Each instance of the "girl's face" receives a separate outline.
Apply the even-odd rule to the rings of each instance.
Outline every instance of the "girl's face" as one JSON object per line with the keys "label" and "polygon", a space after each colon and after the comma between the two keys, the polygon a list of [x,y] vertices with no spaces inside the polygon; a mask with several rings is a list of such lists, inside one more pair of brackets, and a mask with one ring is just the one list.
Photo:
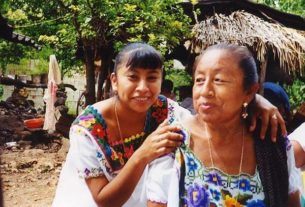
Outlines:
{"label": "girl's face", "polygon": [[215,50],[208,51],[203,55],[199,61],[196,69],[194,75],[193,98],[195,109],[203,120],[204,121],[216,124],[224,123],[231,120],[240,120],[242,105],[245,102],[249,103],[252,99],[257,89],[257,85],[253,86],[250,91],[246,91],[243,87],[243,81],[244,77],[242,71],[239,67],[237,59],[227,51],[219,49],[213,49]]}
{"label": "girl's face", "polygon": [[152,105],[156,100],[161,91],[162,71],[161,69],[149,69],[137,68],[132,70],[123,66],[118,69],[116,74],[111,74],[111,79],[113,90],[117,92],[121,105],[127,107],[131,110],[139,113],[146,112]]}

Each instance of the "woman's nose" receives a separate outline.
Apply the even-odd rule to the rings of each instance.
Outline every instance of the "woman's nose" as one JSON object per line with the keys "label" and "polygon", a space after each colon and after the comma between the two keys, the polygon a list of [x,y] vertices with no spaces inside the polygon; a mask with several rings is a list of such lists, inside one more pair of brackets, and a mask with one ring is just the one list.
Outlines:
{"label": "woman's nose", "polygon": [[214,92],[212,84],[211,85],[210,81],[205,81],[205,83],[203,84],[201,89],[200,92],[201,95],[206,97],[210,97],[214,95]]}

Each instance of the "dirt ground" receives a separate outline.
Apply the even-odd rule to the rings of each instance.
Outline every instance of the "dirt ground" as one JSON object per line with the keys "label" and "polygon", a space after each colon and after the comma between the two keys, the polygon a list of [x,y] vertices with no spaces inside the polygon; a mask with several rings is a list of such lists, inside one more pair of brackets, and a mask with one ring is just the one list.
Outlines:
{"label": "dirt ground", "polygon": [[15,149],[3,150],[1,153],[0,172],[1,172],[4,207],[46,207],[51,206],[55,191],[60,171],[68,150],[69,144],[69,140],[65,138],[62,138],[60,143],[50,149],[50,147],[42,147],[42,149],[33,148],[27,149]]}

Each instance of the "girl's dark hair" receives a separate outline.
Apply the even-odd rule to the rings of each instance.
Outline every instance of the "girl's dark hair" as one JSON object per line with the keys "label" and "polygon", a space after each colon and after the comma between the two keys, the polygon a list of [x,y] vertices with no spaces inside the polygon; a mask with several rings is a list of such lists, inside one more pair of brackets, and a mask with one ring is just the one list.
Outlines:
{"label": "girl's dark hair", "polygon": [[267,206],[274,207],[287,207],[288,203],[288,194],[289,182],[287,160],[286,146],[289,143],[287,138],[283,138],[282,136],[278,134],[276,144],[271,141],[270,131],[270,127],[266,133],[266,137],[263,141],[259,137],[261,126],[259,122],[254,134],[255,140],[256,158],[257,162],[257,166],[264,190],[265,198],[265,202]]}
{"label": "girl's dark hair", "polygon": [[[263,142],[260,138],[260,133],[261,124],[259,120],[254,134],[256,155],[257,165],[265,196],[265,203],[271,207],[286,207],[288,202],[288,188],[289,184],[288,179],[288,174],[287,159],[285,139],[278,135],[277,142],[273,143],[271,140],[270,131],[270,126],[268,129],[265,140]],[[239,66],[244,75],[243,86],[246,91],[254,84],[258,82],[257,65],[250,51],[246,47],[235,45],[222,43],[220,44],[214,45],[208,48],[197,58],[194,64],[193,71],[194,73],[196,69],[199,61],[204,54],[208,51],[217,49],[220,50],[226,50],[235,57],[239,63]],[[249,114],[253,113],[254,107],[254,99],[248,105]],[[248,125],[251,117],[249,115]]]}
{"label": "girl's dark hair", "polygon": [[127,45],[118,53],[118,54],[115,59],[114,70],[115,74],[119,68],[123,65],[127,67],[132,70],[137,68],[150,69],[163,69],[163,58],[161,54],[153,47],[147,44],[143,43],[131,43]]}

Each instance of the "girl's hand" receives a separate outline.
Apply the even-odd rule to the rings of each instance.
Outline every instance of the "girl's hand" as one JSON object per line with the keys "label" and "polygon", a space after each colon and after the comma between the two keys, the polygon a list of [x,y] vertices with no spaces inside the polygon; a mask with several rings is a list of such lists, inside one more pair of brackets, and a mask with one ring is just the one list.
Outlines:
{"label": "girl's hand", "polygon": [[256,111],[251,121],[250,131],[254,131],[256,127],[256,122],[257,118],[261,118],[262,122],[262,125],[260,135],[261,139],[264,139],[269,123],[271,124],[271,138],[274,143],[276,140],[277,133],[278,129],[278,125],[280,126],[281,130],[283,136],[287,136],[287,132],[284,119],[283,118],[277,108],[273,105],[266,99],[260,95],[256,93]]}
{"label": "girl's hand", "polygon": [[182,142],[183,137],[182,135],[178,133],[181,129],[177,126],[172,126],[168,125],[168,119],[165,119],[154,132],[149,135],[141,146],[135,153],[141,153],[137,155],[140,156],[148,163],[157,158],[161,156],[169,153],[176,149],[176,147],[180,146]]}

